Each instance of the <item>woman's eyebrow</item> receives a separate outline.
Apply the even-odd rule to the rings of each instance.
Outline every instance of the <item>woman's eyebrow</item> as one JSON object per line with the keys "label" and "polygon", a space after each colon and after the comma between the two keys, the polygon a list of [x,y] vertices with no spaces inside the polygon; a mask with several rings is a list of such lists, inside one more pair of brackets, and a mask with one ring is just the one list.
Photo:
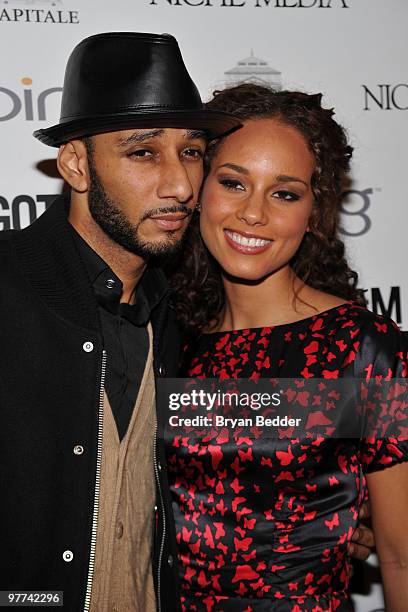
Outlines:
{"label": "woman's eyebrow", "polygon": [[220,168],[221,168],[225,167],[231,169],[240,173],[248,175],[249,173],[249,171],[245,168],[241,166],[231,163],[226,163],[220,166]]}
{"label": "woman's eyebrow", "polygon": [[[276,177],[277,181],[282,183],[289,182],[299,182],[303,184],[307,187],[309,187],[308,183],[300,178],[288,175],[280,175]],[[222,165],[221,164],[220,168],[226,167],[240,173],[247,175],[250,173],[245,167],[231,163],[226,163]]]}
{"label": "woman's eyebrow", "polygon": [[297,177],[286,175],[280,175],[276,177],[276,178],[278,182],[299,182],[303,184],[307,187],[309,187],[308,183],[301,179]]}

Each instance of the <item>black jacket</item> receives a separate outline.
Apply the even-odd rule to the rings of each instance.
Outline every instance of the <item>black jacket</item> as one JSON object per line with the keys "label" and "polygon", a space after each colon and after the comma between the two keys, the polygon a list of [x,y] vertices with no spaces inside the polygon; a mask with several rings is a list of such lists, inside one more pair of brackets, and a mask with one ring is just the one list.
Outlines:
{"label": "black jacket", "polygon": [[[97,303],[69,226],[62,196],[30,228],[17,232],[4,232],[0,240],[0,590],[64,590],[64,610],[75,612],[88,609],[95,541],[99,484],[97,471],[101,453],[100,404],[103,393],[104,357]],[[157,504],[154,568],[159,610],[169,612],[179,610],[174,525],[172,517],[163,441],[158,439],[156,444]],[[154,337],[154,364],[156,376],[176,376],[179,342],[171,311],[165,298],[151,314]],[[151,269],[147,290],[154,292],[165,281],[160,269]],[[157,414],[159,426],[163,415]]]}

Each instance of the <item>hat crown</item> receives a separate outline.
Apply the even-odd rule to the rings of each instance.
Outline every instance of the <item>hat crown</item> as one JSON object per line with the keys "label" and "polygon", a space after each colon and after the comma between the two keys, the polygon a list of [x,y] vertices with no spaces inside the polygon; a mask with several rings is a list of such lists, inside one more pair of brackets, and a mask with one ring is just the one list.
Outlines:
{"label": "hat crown", "polygon": [[109,32],[88,37],[78,44],[70,55],[65,73],[60,120],[57,125],[35,131],[34,136],[49,146],[58,146],[71,140],[108,132],[130,129],[167,128],[202,130],[211,138],[219,137],[240,126],[240,121],[230,113],[206,108],[202,102],[199,93],[186,68],[176,39],[168,34],[155,34],[131,32]]}
{"label": "hat crown", "polygon": [[147,109],[202,109],[203,105],[198,91],[185,67],[177,41],[173,36],[166,34],[161,35],[144,33],[120,32],[99,34],[85,39],[75,47],[69,58],[65,74],[60,119],[62,123],[81,117],[100,115],[109,115]]}

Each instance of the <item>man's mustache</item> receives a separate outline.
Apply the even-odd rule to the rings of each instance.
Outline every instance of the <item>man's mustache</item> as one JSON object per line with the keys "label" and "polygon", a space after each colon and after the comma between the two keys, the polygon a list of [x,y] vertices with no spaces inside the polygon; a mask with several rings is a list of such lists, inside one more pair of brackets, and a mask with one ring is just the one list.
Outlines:
{"label": "man's mustache", "polygon": [[174,205],[167,207],[161,207],[149,210],[144,213],[141,218],[141,221],[154,217],[162,215],[169,214],[181,213],[191,217],[193,210],[189,208],[185,205]]}

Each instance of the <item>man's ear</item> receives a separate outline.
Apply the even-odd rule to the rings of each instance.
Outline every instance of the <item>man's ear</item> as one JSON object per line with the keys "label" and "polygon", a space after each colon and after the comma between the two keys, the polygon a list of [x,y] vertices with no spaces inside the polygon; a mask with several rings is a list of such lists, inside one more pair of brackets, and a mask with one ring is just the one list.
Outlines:
{"label": "man's ear", "polygon": [[80,193],[84,193],[89,190],[90,180],[89,169],[87,152],[85,144],[82,140],[74,140],[64,144],[60,147],[57,159],[57,164],[59,172],[66,182],[76,191]]}

